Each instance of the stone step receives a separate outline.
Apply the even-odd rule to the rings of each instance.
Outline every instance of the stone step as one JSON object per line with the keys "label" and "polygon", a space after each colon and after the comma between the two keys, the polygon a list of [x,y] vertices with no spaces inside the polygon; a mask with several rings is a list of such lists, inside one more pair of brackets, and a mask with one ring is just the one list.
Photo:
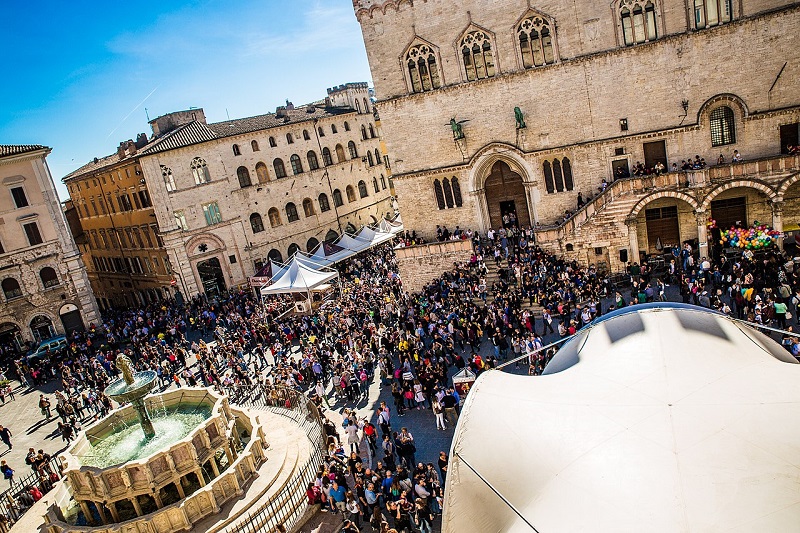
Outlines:
{"label": "stone step", "polygon": [[[234,531],[249,519],[249,514],[280,493],[305,462],[310,455],[310,443],[301,429],[289,419],[278,414],[265,411],[258,411],[259,416],[267,428],[266,436],[270,446],[265,452],[267,460],[258,471],[258,475],[246,489],[244,495],[224,505],[218,514],[211,517],[216,524],[200,522],[194,526],[199,531],[206,531],[210,533],[216,533]],[[222,515],[227,515],[222,521]]]}

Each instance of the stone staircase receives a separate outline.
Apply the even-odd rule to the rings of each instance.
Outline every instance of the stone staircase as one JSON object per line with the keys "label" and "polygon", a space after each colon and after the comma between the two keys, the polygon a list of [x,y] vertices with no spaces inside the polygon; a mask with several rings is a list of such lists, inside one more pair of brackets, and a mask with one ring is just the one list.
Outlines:
{"label": "stone staircase", "polygon": [[[487,301],[493,301],[493,297],[491,293],[491,288],[493,284],[500,281],[499,269],[502,267],[497,266],[493,258],[484,261],[488,271],[485,277],[487,287],[489,290],[489,294]],[[531,311],[536,318],[541,317],[541,306],[537,303],[530,305],[528,299],[524,299],[521,306],[522,309],[527,309]],[[472,299],[474,304],[481,306],[483,305],[483,301],[478,295]],[[510,284],[512,287],[516,285],[516,280],[512,277]],[[507,262],[503,261],[500,266],[506,266]]]}

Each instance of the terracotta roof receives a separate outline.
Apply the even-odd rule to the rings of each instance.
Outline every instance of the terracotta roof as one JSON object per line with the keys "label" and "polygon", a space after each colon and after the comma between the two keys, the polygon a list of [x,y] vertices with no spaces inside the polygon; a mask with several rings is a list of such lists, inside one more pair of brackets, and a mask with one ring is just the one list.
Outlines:
{"label": "terracotta roof", "polygon": [[3,157],[17,155],[35,151],[43,149],[48,149],[48,147],[41,145],[0,145],[0,157]]}
{"label": "terracotta roof", "polygon": [[62,182],[65,182],[73,178],[92,172],[96,171],[136,158],[146,149],[154,145],[157,141],[151,141],[146,145],[144,146],[135,153],[128,155],[121,159],[116,152],[107,156],[95,159],[68,174],[62,178]]}
{"label": "terracotta roof", "polygon": [[299,123],[316,119],[356,112],[350,108],[326,108],[322,106],[308,105],[285,111],[287,117],[278,117],[274,114],[268,114],[209,124],[204,124],[196,121],[183,125],[164,135],[139,152],[142,156],[193,145],[212,140]]}

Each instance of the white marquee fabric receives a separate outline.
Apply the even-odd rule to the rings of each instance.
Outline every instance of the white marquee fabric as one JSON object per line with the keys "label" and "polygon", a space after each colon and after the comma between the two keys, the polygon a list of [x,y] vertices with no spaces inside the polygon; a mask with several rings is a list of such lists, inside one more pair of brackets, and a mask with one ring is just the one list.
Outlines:
{"label": "white marquee fabric", "polygon": [[271,284],[260,289],[262,295],[285,293],[307,293],[314,290],[320,290],[329,281],[339,276],[336,271],[322,271],[300,261],[299,262],[296,257],[279,272],[273,276]]}
{"label": "white marquee fabric", "polygon": [[465,463],[469,464],[503,495],[539,532],[780,532],[800,529],[800,365],[775,342],[749,327],[703,309],[681,304],[661,304],[622,309],[597,321],[563,346],[541,376],[516,376],[497,371],[484,373],[474,384],[461,413],[451,451],[443,518],[443,533],[533,531]]}
{"label": "white marquee fabric", "polygon": [[348,258],[368,249],[393,239],[395,235],[389,232],[377,231],[371,228],[364,226],[357,235],[353,236],[344,233],[334,244],[342,249],[332,254],[325,256],[325,250],[322,243],[317,247],[313,254],[307,257],[313,261],[322,264],[330,265],[334,263]]}

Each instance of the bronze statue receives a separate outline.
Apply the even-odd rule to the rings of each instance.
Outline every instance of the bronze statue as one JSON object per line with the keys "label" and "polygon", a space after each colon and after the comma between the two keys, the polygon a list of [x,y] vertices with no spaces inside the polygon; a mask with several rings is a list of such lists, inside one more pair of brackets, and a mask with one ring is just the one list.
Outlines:
{"label": "bronze statue", "polygon": [[122,372],[124,381],[130,386],[134,381],[133,370],[133,364],[131,360],[128,356],[124,354],[120,354],[116,359],[116,367]]}
{"label": "bronze statue", "polygon": [[465,137],[464,133],[461,125],[469,120],[456,121],[454,117],[450,119],[449,124],[453,133],[454,140],[464,139]]}
{"label": "bronze statue", "polygon": [[514,110],[516,122],[516,127],[517,129],[521,129],[526,128],[526,125],[524,121],[524,117],[522,112],[520,108],[515,106]]}

